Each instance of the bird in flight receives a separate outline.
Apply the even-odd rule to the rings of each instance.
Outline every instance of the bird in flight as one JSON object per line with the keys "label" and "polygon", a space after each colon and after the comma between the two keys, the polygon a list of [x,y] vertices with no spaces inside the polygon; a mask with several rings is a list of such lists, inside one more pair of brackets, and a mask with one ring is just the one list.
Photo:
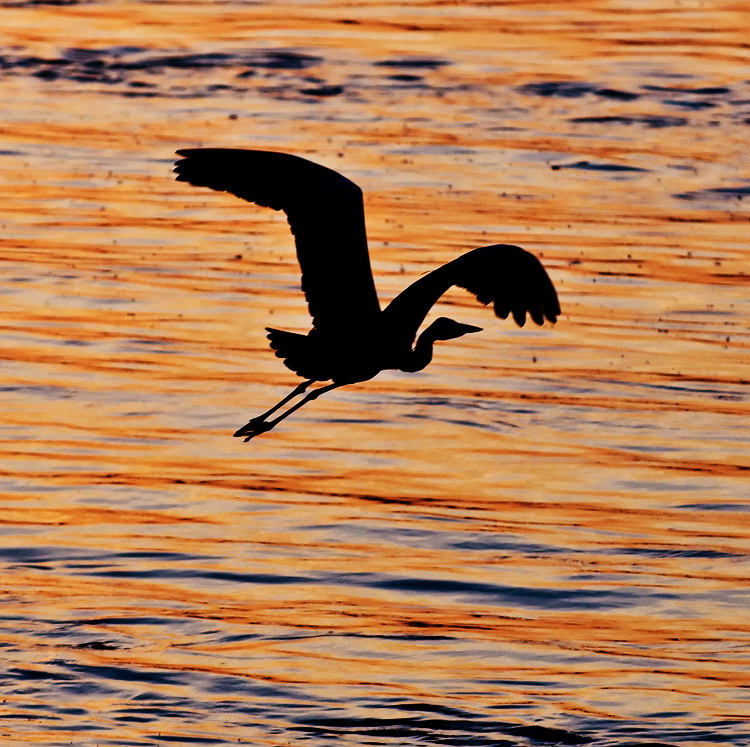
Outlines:
{"label": "bird in flight", "polygon": [[[304,380],[289,394],[261,415],[253,418],[233,434],[247,441],[272,428],[308,402],[339,387],[371,379],[383,370],[422,371],[431,361],[434,343],[481,331],[481,328],[440,316],[417,336],[420,326],[436,301],[453,285],[469,290],[481,304],[493,304],[495,314],[503,320],[510,315],[522,327],[528,314],[537,325],[556,321],[560,308],[554,286],[538,259],[518,246],[501,244],[475,248],[418,279],[381,310],[369,260],[362,191],[356,184],[335,171],[294,155],[267,151],[215,148],[179,149],[174,171],[178,181],[229,193],[247,201],[285,213],[293,233],[302,277],[301,284],[314,325],[307,335],[267,328],[271,348],[287,367]],[[278,416],[271,417],[300,394],[305,396]],[[331,382],[309,391],[314,382]]]}

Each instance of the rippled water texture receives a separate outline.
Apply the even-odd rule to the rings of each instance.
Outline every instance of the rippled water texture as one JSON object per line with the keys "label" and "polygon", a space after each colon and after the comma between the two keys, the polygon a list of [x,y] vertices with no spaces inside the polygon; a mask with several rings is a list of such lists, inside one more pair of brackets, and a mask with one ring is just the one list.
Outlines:
{"label": "rippled water texture", "polygon": [[[750,81],[747,3],[725,1],[408,2],[176,2],[3,0],[0,54],[0,226],[0,349],[2,577],[0,735],[4,744],[149,746],[170,744],[527,746],[551,744],[640,745],[750,745],[748,323]],[[423,273],[477,245],[516,242],[542,257],[560,292],[563,314],[555,327],[517,329],[455,290],[437,311],[486,330],[442,345],[423,374],[388,374],[317,400],[273,431],[244,445],[230,433],[297,383],[267,346],[263,327],[308,328],[291,236],[282,215],[172,180],[173,151],[203,145],[266,148],[305,155],[343,172],[364,188],[372,259],[380,296],[386,301]]]}

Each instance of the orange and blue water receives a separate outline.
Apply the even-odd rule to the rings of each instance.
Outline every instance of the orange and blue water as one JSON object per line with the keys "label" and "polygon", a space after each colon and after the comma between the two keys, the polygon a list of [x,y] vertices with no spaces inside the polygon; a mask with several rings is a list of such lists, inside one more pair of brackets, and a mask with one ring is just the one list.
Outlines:
{"label": "orange and blue water", "polygon": [[[750,300],[750,87],[747,6],[739,2],[514,1],[178,2],[9,0],[2,3],[0,162],[0,562],[0,739],[8,745],[443,745],[480,747],[585,744],[607,747],[750,745]],[[440,345],[432,365],[420,374],[389,373],[323,397],[247,445],[230,434],[297,384],[266,344],[264,326],[303,331],[309,326],[291,237],[283,215],[173,181],[174,150],[199,146],[249,147],[297,153],[341,171],[364,188],[373,271],[384,303],[423,273],[478,245],[515,242],[540,256],[558,289],[564,313],[555,327],[517,329],[455,289],[434,312],[484,327],[484,332]]]}

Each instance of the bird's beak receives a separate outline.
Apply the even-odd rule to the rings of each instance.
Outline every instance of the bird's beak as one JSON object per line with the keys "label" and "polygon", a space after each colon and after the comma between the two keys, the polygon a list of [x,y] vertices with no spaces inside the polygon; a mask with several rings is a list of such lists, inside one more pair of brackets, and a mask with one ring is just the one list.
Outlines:
{"label": "bird's beak", "polygon": [[455,332],[453,336],[454,339],[467,334],[479,332],[483,330],[483,328],[477,326],[460,323],[457,322]]}

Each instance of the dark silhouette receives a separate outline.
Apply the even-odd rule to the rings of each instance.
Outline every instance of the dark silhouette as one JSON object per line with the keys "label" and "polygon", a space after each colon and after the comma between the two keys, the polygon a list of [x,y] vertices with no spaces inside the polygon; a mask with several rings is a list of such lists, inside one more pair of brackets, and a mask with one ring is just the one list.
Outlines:
{"label": "dark silhouette", "polygon": [[[302,286],[313,321],[313,329],[306,335],[268,328],[270,345],[288,368],[304,379],[287,397],[236,431],[234,435],[248,440],[268,430],[308,402],[338,387],[371,379],[382,370],[420,371],[431,362],[434,341],[453,339],[482,329],[441,317],[428,326],[415,341],[419,327],[434,304],[453,285],[466,288],[483,304],[493,303],[496,316],[505,319],[511,313],[518,326],[524,326],[527,312],[538,326],[546,319],[554,323],[560,312],[556,291],[543,267],[533,255],[514,245],[496,245],[475,249],[416,280],[381,311],[368,256],[362,193],[357,185],[336,172],[294,155],[262,151],[209,148],[179,150],[175,171],[179,181],[231,193],[247,201],[285,212],[293,232],[302,274]],[[316,381],[333,382],[310,392],[274,420],[267,419]]]}

